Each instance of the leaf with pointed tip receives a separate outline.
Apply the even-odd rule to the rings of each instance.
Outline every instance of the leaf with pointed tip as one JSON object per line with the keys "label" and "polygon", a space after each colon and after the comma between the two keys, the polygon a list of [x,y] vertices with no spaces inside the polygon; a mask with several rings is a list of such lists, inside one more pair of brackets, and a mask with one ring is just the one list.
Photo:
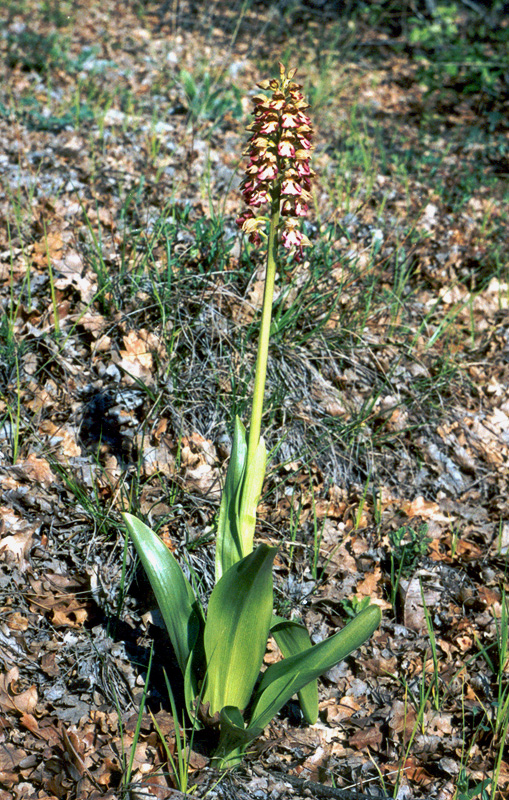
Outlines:
{"label": "leaf with pointed tip", "polygon": [[[297,655],[312,647],[312,643],[308,632],[305,626],[293,620],[288,620],[274,615],[270,632],[274,637],[285,658]],[[318,716],[318,686],[316,678],[302,688],[298,693],[299,702],[306,721],[310,724],[316,723]]]}
{"label": "leaf with pointed tip", "polygon": [[230,567],[213,589],[209,602],[203,640],[207,669],[203,703],[210,702],[210,714],[214,715],[226,706],[235,706],[243,711],[251,697],[265,653],[272,613],[273,590],[272,585],[272,565],[277,549],[261,544],[255,551]]}
{"label": "leaf with pointed tip", "polygon": [[236,416],[232,448],[220,505],[216,538],[216,553],[215,557],[216,583],[227,570],[227,569],[243,557],[239,528],[239,497],[245,471],[245,463],[247,452],[247,437],[246,430],[240,419]]}
{"label": "leaf with pointed tip", "polygon": [[202,609],[189,582],[184,575],[180,566],[172,554],[157,535],[146,525],[131,514],[123,513],[123,517],[130,535],[133,541],[138,555],[148,577],[167,628],[181,671],[185,676],[187,662],[202,633],[204,623]]}
{"label": "leaf with pointed tip", "polygon": [[371,605],[360,613],[339,632],[305,651],[270,665],[263,674],[255,695],[250,722],[248,729],[252,727],[257,730],[265,727],[291,696],[339,662],[365,642],[370,637],[381,621],[381,613],[378,606]]}

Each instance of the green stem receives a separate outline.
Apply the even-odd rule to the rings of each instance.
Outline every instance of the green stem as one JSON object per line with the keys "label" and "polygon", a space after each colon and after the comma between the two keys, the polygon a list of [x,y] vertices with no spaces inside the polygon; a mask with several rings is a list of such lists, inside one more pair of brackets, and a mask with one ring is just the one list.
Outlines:
{"label": "green stem", "polygon": [[274,190],[272,202],[267,254],[267,262],[262,313],[258,346],[252,407],[249,434],[247,459],[246,464],[250,464],[253,458],[260,439],[263,404],[267,367],[271,319],[276,269],[277,232],[280,215],[280,187]]}

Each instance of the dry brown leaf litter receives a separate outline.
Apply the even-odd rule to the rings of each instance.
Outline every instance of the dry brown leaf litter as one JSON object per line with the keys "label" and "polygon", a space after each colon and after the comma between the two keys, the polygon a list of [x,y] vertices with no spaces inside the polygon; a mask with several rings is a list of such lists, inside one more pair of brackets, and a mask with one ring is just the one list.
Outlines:
{"label": "dry brown leaf litter", "polygon": [[[229,352],[197,397],[209,345],[179,372],[190,406],[178,409],[164,378],[172,357],[163,348],[164,330],[154,329],[148,287],[140,286],[136,298],[124,295],[122,311],[110,312],[114,298],[105,293],[98,303],[92,232],[102,231],[104,268],[115,273],[125,240],[119,211],[143,174],[148,212],[135,225],[149,228],[165,196],[191,203],[196,219],[209,214],[202,180],[209,163],[213,190],[226,191],[243,135],[238,122],[226,119],[224,134],[190,129],[184,117],[170,114],[163,133],[169,148],[151,157],[150,84],[165,86],[161,60],[194,71],[197,48],[214,65],[221,65],[224,31],[215,28],[207,38],[198,27],[157,30],[154,17],[138,18],[128,6],[78,8],[69,52],[77,56],[84,44],[99,43],[101,55],[119,65],[103,77],[131,90],[140,109],[135,114],[114,105],[103,116],[109,144],[100,151],[96,128],[55,133],[29,129],[26,118],[0,122],[4,142],[3,185],[24,187],[14,227],[9,193],[1,201],[0,257],[3,304],[30,274],[33,302],[19,305],[13,327],[16,340],[30,345],[21,354],[21,450],[15,466],[4,455],[1,465],[0,787],[0,798],[115,798],[132,744],[150,644],[154,637],[162,660],[171,663],[156,617],[136,594],[119,602],[122,550],[116,527],[119,511],[126,507],[132,464],[141,464],[140,511],[155,520],[168,517],[161,534],[177,554],[210,535],[228,448],[227,431],[210,398],[232,395],[232,378],[245,381],[246,363],[234,353],[234,332],[252,322],[261,284],[254,279],[243,296],[211,277],[199,302],[215,310],[202,324]],[[407,244],[412,274],[424,278],[412,313],[415,330],[428,315],[409,360],[398,342],[399,313],[381,311],[363,330],[367,347],[350,349],[340,363],[325,339],[285,354],[285,361],[271,363],[271,380],[286,383],[285,411],[268,432],[275,442],[282,428],[294,426],[269,479],[260,514],[260,535],[284,545],[277,567],[279,601],[290,598],[317,641],[345,622],[344,602],[370,596],[386,610],[385,624],[360,655],[337,666],[323,679],[320,723],[312,729],[299,729],[296,709],[270,726],[244,771],[215,789],[219,797],[300,796],[307,785],[274,777],[284,767],[291,776],[309,779],[317,797],[335,775],[336,785],[368,792],[380,769],[390,787],[399,770],[414,797],[451,798],[465,740],[471,744],[467,768],[474,783],[492,772],[497,737],[477,724],[484,707],[494,708],[497,689],[477,653],[494,640],[501,607],[508,540],[506,471],[509,422],[507,378],[507,286],[502,275],[482,283],[487,246],[479,230],[487,222],[501,226],[501,205],[482,185],[463,210],[453,213],[427,185],[415,179],[406,195],[396,175],[379,173],[367,203],[359,192],[357,205],[348,216],[323,196],[323,216],[341,219],[346,231],[337,240],[338,261],[323,284],[324,293],[345,284],[339,308],[354,312],[365,287],[361,279],[349,281],[345,253],[359,276],[368,277],[373,230],[380,225],[376,208],[385,203],[385,257],[376,265],[385,291],[394,285],[390,262],[409,214],[422,238]],[[371,108],[387,138],[396,125],[409,148],[417,144],[415,120],[428,103],[404,59],[396,57],[381,71],[346,67],[362,104]],[[325,447],[309,471],[297,457],[306,440],[328,429],[322,419],[354,420],[375,385],[391,381],[365,418],[366,443],[380,429],[395,434],[391,451],[374,449],[362,466],[353,453]],[[149,716],[145,716],[134,761],[131,796],[173,797],[171,771]],[[389,532],[426,521],[431,539],[427,555],[400,583],[395,610],[389,600]],[[443,345],[427,346],[448,313],[455,317],[450,329],[451,353],[467,351],[460,370],[440,383],[440,422],[428,417],[426,391]],[[439,711],[429,701],[420,721],[400,679],[415,693],[423,676],[434,673],[420,587],[436,627],[442,697]],[[41,103],[52,102],[47,86],[29,71],[3,65],[10,92],[20,98],[36,89]],[[247,90],[260,76],[245,34],[230,58],[241,60],[240,87]],[[151,707],[172,748],[175,728],[156,673]],[[325,114],[316,170],[327,175],[330,142],[341,149],[342,140],[326,134],[338,127]],[[191,785],[196,778],[200,796],[212,785],[203,753],[191,757]],[[448,112],[448,126],[476,120],[474,106],[466,100]],[[49,292],[48,256],[51,260],[63,344],[52,339],[55,323]],[[476,158],[459,150],[445,160],[443,180],[453,184],[457,158]],[[180,257],[199,265],[188,233],[176,245]],[[379,497],[364,497],[365,468],[377,474]],[[52,77],[64,93],[74,89],[75,79],[62,68]],[[187,556],[206,571],[211,555],[203,544]],[[131,270],[137,268],[144,239],[124,255]],[[301,535],[293,548],[287,521],[297,514]],[[11,403],[17,389],[14,373],[1,376]],[[499,777],[501,798],[509,780],[509,766],[503,757]],[[102,528],[79,493],[94,500],[103,517]],[[334,333],[342,324],[341,313],[332,313],[324,328]],[[162,99],[168,112],[184,99],[173,91]],[[2,426],[2,452],[8,453],[13,430]],[[157,244],[151,256],[164,269],[165,249]],[[237,201],[227,194],[224,212],[234,215]],[[319,555],[316,576],[309,569],[316,543]],[[429,137],[431,152],[445,143]],[[319,522],[319,543],[314,542],[314,519]],[[252,24],[266,12],[249,11]],[[148,400],[139,380],[155,393]],[[478,280],[483,291],[470,298]]]}

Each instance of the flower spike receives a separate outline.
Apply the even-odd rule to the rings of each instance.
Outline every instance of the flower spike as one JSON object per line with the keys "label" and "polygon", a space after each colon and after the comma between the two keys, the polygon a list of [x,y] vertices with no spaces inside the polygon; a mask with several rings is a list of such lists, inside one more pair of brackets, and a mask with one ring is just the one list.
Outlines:
{"label": "flower spike", "polygon": [[[313,131],[310,118],[304,112],[309,107],[301,91],[302,85],[292,82],[297,69],[293,68],[286,72],[284,65],[279,63],[280,78],[260,81],[256,86],[271,95],[259,93],[253,97],[253,122],[247,127],[251,134],[246,154],[249,158],[245,179],[241,186],[241,193],[251,213],[244,212],[235,220],[252,242],[259,245],[262,224],[254,226],[253,219],[267,220],[268,212],[263,206],[269,206],[273,220],[275,210],[278,215],[277,227],[278,239],[288,249],[296,249],[297,258],[301,256],[303,246],[311,243],[299,230],[299,219],[306,215],[310,198],[310,181],[314,174],[310,166]],[[261,209],[256,217],[252,209]]]}

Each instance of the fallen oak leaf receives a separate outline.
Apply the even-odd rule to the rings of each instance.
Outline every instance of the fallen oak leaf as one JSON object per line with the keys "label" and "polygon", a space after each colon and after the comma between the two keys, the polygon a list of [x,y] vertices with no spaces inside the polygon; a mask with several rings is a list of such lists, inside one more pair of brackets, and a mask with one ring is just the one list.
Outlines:
{"label": "fallen oak leaf", "polygon": [[9,630],[16,631],[21,631],[23,632],[27,630],[29,626],[29,620],[25,617],[19,612],[14,612],[8,615],[6,619],[6,623]]}
{"label": "fallen oak leaf", "polygon": [[[25,558],[25,556],[31,546],[33,537],[33,530],[32,526],[6,506],[0,506],[0,559],[5,561],[8,564],[15,564],[23,573],[28,568],[28,564]],[[7,535],[3,532],[7,530],[11,533]]]}
{"label": "fallen oak leaf", "polygon": [[417,720],[416,712],[409,704],[399,700],[395,700],[391,709],[388,715],[388,723],[390,731],[395,738],[397,734],[403,734],[404,743],[408,743],[414,733]]}
{"label": "fallen oak leaf", "polygon": [[77,441],[77,429],[71,425],[54,424],[51,420],[47,419],[41,423],[39,431],[47,440],[47,444],[51,447],[57,461],[65,461],[69,458],[77,457],[81,455],[81,447]]}
{"label": "fallen oak leaf", "polygon": [[123,337],[124,349],[120,351],[120,358],[117,365],[125,372],[129,382],[136,383],[136,379],[140,379],[149,385],[153,382],[153,352],[162,356],[161,342],[155,334],[151,333],[145,329],[141,329],[137,331],[131,331]]}
{"label": "fallen oak leaf", "polygon": [[2,747],[0,749],[0,774],[8,770],[15,770],[22,758],[26,755],[26,751],[8,742],[2,743]]}
{"label": "fallen oak leaf", "polygon": [[107,788],[114,778],[119,778],[122,774],[122,769],[118,761],[115,757],[112,759],[108,757],[105,757],[101,764],[101,774],[97,777],[97,782],[101,787],[105,787]]}
{"label": "fallen oak leaf", "polygon": [[28,480],[33,481],[47,487],[54,482],[56,478],[47,460],[32,453],[15,468],[20,476]]}
{"label": "fallen oak leaf", "polygon": [[383,739],[383,735],[379,726],[376,724],[369,727],[359,730],[348,739],[349,745],[354,748],[359,750],[363,750],[369,747],[376,751],[380,749]]}
{"label": "fallen oak leaf", "polygon": [[68,732],[65,728],[62,728],[62,739],[64,747],[64,751],[68,768],[72,776],[78,781],[82,777],[86,770],[85,764],[82,757],[84,750],[83,744],[79,740],[76,734],[72,732]]}
{"label": "fallen oak leaf", "polygon": [[347,695],[339,699],[331,698],[319,704],[320,711],[325,712],[328,725],[339,725],[343,722],[351,717],[355,713],[359,711],[361,707],[353,697]]}
{"label": "fallen oak leaf", "polygon": [[133,800],[199,800],[195,795],[191,795],[187,793],[183,793],[176,789],[167,786],[160,774],[156,774],[133,781],[130,786],[130,790]]}
{"label": "fallen oak leaf", "polygon": [[35,709],[37,704],[38,698],[36,687],[32,686],[22,692],[16,693],[16,683],[19,677],[19,672],[17,667],[13,667],[6,673],[0,674],[0,706],[5,710],[13,711],[21,715],[26,714],[31,714]]}
{"label": "fallen oak leaf", "polygon": [[403,773],[403,770],[408,779],[421,786],[429,785],[433,779],[432,775],[419,763],[415,757],[410,756],[406,759],[402,768],[400,768]]}
{"label": "fallen oak leaf", "polygon": [[44,654],[40,660],[40,666],[42,671],[47,675],[51,677],[57,677],[60,673],[60,669],[56,661],[56,652],[50,652]]}
{"label": "fallen oak leaf", "polygon": [[20,724],[28,730],[33,734],[39,738],[43,738],[39,731],[39,726],[37,721],[35,717],[31,714],[27,713],[22,713],[20,720]]}
{"label": "fallen oak leaf", "polygon": [[[9,742],[3,742],[0,748],[0,787],[12,788],[19,782],[19,774],[17,770],[21,760],[26,756],[26,751]],[[4,795],[0,788],[0,800],[10,800],[14,796],[9,793]]]}
{"label": "fallen oak leaf", "polygon": [[80,599],[76,596],[76,592],[82,592],[88,588],[86,584],[78,583],[67,576],[50,573],[45,576],[45,581],[29,579],[32,591],[28,592],[26,596],[30,604],[30,608],[38,613],[47,614],[55,628],[60,626],[76,628],[80,627],[87,621],[92,602],[88,599]]}
{"label": "fallen oak leaf", "polygon": [[356,586],[356,597],[360,599],[366,597],[371,597],[377,592],[378,585],[381,580],[381,569],[379,565],[376,565],[372,571],[367,574],[365,578]]}
{"label": "fallen oak leaf", "polygon": [[96,789],[101,790],[101,786],[87,768],[84,758],[85,747],[83,741],[80,741],[76,733],[68,731],[64,728],[61,729],[62,741],[62,746],[64,753],[64,760],[67,774],[78,783],[85,774]]}
{"label": "fallen oak leaf", "polygon": [[55,287],[62,291],[66,291],[69,287],[78,291],[84,303],[91,303],[97,292],[97,279],[94,273],[85,273],[83,260],[77,251],[69,250],[64,257],[53,260],[53,268],[61,274],[55,280]]}
{"label": "fallen oak leaf", "polygon": [[440,511],[440,506],[435,501],[427,501],[423,496],[418,496],[412,502],[404,501],[401,505],[402,511],[411,519],[415,517],[419,517],[425,519],[435,518]]}

